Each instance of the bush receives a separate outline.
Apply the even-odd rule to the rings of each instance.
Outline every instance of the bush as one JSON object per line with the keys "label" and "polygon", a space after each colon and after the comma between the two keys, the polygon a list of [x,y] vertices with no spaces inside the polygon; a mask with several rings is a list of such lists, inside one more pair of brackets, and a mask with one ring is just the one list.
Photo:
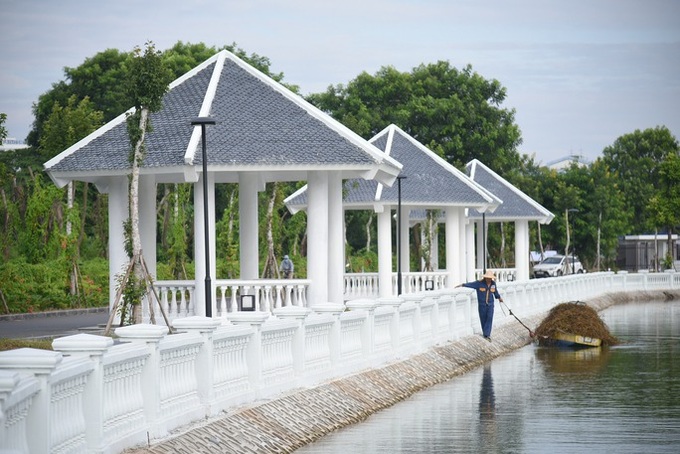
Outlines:
{"label": "bush", "polygon": [[108,262],[102,259],[96,259],[84,262],[80,267],[81,283],[81,292],[79,296],[71,296],[69,286],[70,262],[63,260],[55,260],[34,264],[30,264],[21,258],[0,264],[0,290],[2,291],[10,313],[27,313],[81,307],[99,307],[107,304],[108,298]]}

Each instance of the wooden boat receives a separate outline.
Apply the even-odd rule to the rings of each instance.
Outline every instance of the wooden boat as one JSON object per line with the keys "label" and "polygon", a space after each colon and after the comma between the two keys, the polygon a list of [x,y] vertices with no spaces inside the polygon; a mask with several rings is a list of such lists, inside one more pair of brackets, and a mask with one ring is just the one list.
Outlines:
{"label": "wooden boat", "polygon": [[599,347],[602,343],[601,339],[563,332],[558,332],[553,335],[554,341],[555,339],[557,345],[565,346],[570,347]]}

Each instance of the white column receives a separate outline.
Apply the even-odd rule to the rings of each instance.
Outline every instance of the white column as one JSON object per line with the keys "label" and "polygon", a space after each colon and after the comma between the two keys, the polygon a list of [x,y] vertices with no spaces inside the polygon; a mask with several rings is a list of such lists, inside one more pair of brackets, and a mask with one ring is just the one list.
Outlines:
{"label": "white column", "polygon": [[448,285],[451,289],[460,283],[460,261],[457,255],[460,253],[460,234],[459,209],[452,207],[446,209],[445,221],[446,225],[446,232],[445,236],[446,242],[446,264]]}
{"label": "white column", "polygon": [[129,262],[129,259],[125,250],[125,237],[123,223],[129,218],[129,207],[128,180],[126,176],[113,177],[109,185],[108,196],[108,210],[109,220],[108,224],[109,242],[109,308],[112,310],[118,287],[117,275],[126,272],[126,268]]}
{"label": "white column", "polygon": [[215,214],[214,191],[214,180],[209,172],[207,184],[208,194],[203,195],[203,174],[194,185],[194,251],[195,273],[194,309],[195,315],[206,316],[205,297],[205,280],[206,276],[205,259],[206,250],[204,224],[204,197],[207,197],[208,203],[208,214],[210,270],[211,282],[214,289],[211,289],[213,297],[212,302],[212,315],[216,314],[215,309],[214,288],[216,267],[215,234]]}
{"label": "white column", "polygon": [[239,175],[239,220],[240,242],[240,279],[258,279],[259,275],[259,255],[258,240],[259,236],[258,221],[258,181],[255,173],[247,173],[241,172]]}
{"label": "white column", "polygon": [[329,239],[328,244],[328,302],[339,304],[343,304],[344,276],[344,215],[342,203],[342,178],[338,172],[329,173],[328,186],[328,235]]}
{"label": "white column", "polygon": [[459,234],[458,249],[459,270],[458,279],[459,282],[466,282],[466,220],[465,215],[464,208],[456,208],[458,215]]}
{"label": "white column", "polygon": [[475,231],[475,225],[474,221],[468,220],[465,230],[466,234],[466,255],[465,278],[467,282],[474,280],[475,276],[475,266],[476,260],[474,235]]}
{"label": "white column", "polygon": [[385,206],[382,211],[377,213],[378,217],[378,230],[377,228],[378,240],[379,297],[388,297],[392,296],[392,239],[391,220],[392,222],[391,210],[389,206]]}
{"label": "white column", "polygon": [[517,220],[515,223],[515,267],[517,271],[516,279],[520,281],[529,280],[529,230],[528,220]]}
{"label": "white column", "polygon": [[328,302],[328,233],[329,229],[328,222],[328,172],[309,172],[308,181],[308,204],[307,235],[308,239],[307,252],[307,277],[310,281],[308,303],[311,307],[316,304]]}

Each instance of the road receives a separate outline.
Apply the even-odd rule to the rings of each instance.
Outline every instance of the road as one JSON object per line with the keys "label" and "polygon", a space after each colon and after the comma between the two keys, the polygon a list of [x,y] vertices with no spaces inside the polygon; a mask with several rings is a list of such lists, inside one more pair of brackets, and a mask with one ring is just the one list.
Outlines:
{"label": "road", "polygon": [[33,338],[58,337],[87,332],[97,334],[101,332],[107,323],[109,315],[108,308],[95,308],[89,309],[54,311],[44,313],[30,314],[0,315],[0,338]]}

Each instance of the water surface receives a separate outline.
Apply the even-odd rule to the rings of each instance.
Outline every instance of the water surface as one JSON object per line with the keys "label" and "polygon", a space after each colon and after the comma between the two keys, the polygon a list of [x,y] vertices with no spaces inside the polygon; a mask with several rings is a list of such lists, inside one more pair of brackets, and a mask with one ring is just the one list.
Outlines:
{"label": "water surface", "polygon": [[680,302],[656,302],[624,304],[611,307],[600,314],[612,333],[623,342],[617,347],[578,350],[560,349],[531,345],[498,359],[466,374],[421,392],[390,408],[371,416],[364,422],[335,432],[312,444],[300,449],[295,453],[586,453],[680,453]]}

